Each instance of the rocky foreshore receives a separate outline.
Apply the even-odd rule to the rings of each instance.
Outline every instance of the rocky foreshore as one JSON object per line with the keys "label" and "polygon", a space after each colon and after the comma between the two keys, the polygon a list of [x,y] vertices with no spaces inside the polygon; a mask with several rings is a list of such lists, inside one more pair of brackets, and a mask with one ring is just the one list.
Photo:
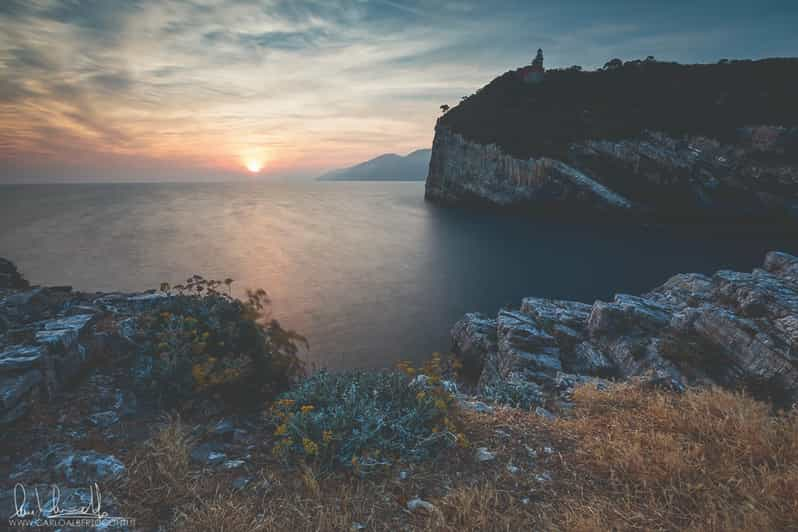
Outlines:
{"label": "rocky foreshore", "polygon": [[[89,486],[101,485],[102,510],[112,516],[96,528],[134,529],[125,515],[120,519],[122,488],[129,478],[133,452],[159,427],[167,410],[135,386],[136,356],[142,352],[140,322],[145,315],[160,311],[169,298],[164,292],[118,293],[84,293],[67,286],[30,286],[11,262],[0,258],[0,452],[0,509],[4,513],[1,528],[16,507],[38,514],[33,492],[36,488],[46,514],[58,500],[50,498],[53,485],[59,487],[61,508],[100,506]],[[250,481],[251,466],[246,459],[253,446],[250,426],[258,414],[225,412],[220,400],[198,398],[194,407],[184,405],[183,414],[192,413],[206,424],[193,427],[200,440],[191,450],[191,463],[228,473],[233,486],[244,486]]]}
{"label": "rocky foreshore", "polygon": [[[477,396],[460,394],[436,356],[421,368],[398,368],[406,374],[356,372],[338,377],[323,371],[294,383],[290,393],[265,405],[255,399],[247,410],[228,403],[215,393],[198,393],[172,409],[152,400],[151,391],[136,386],[138,355],[145,351],[147,321],[169,316],[169,291],[87,294],[65,287],[31,287],[9,262],[0,260],[0,509],[32,512],[24,526],[59,507],[84,509],[99,505],[90,486],[102,491],[102,529],[217,529],[243,514],[248,520],[229,529],[300,530],[361,529],[374,517],[390,524],[376,529],[415,529],[407,524],[429,517],[458,516],[465,510],[462,493],[491,482],[511,498],[494,509],[493,520],[513,509],[514,529],[529,529],[540,503],[559,516],[556,502],[587,473],[572,447],[590,439],[575,438],[568,431],[591,429],[580,415],[605,401],[619,405],[636,438],[634,406],[660,400],[662,387],[678,392],[689,385],[713,384],[732,389],[743,388],[782,407],[798,400],[798,358],[793,354],[798,332],[798,258],[775,251],[766,256],[764,267],[749,274],[721,271],[714,275],[680,274],[643,296],[618,295],[613,302],[584,303],[527,298],[517,310],[501,310],[496,318],[470,313],[453,328],[454,347],[466,365],[481,369]],[[419,415],[432,416],[422,442],[454,441],[433,460],[407,459],[381,452],[353,455],[333,477],[320,466],[320,445],[346,451],[351,442],[383,432],[390,412],[402,436],[419,430]],[[768,406],[717,392],[697,401],[726,401],[707,415],[721,418],[744,408],[751,419],[736,419],[745,425],[788,439],[782,428],[793,416],[757,426]],[[302,435],[298,458],[289,461],[281,452],[293,439],[289,430]],[[668,391],[670,416],[679,411],[679,398],[696,398],[693,389],[678,397]],[[349,422],[353,424],[313,434],[312,424]],[[773,513],[772,523],[783,524],[790,498]],[[789,454],[779,446],[775,463],[789,468]],[[640,377],[645,387],[610,384]],[[728,448],[708,438],[709,454]],[[440,524],[423,521],[418,530],[440,530]],[[627,393],[636,397],[628,406],[618,403]],[[299,501],[303,510],[289,513],[284,509]],[[394,409],[402,396],[409,406]],[[378,466],[382,476],[366,478]],[[590,385],[573,395],[578,383]],[[34,495],[45,499],[38,510]],[[273,526],[249,527],[269,520]],[[55,485],[61,496],[48,496]],[[178,382],[158,382],[167,389]],[[30,497],[22,504],[21,489]],[[382,446],[395,445],[392,436]]]}
{"label": "rocky foreshore", "polygon": [[53,398],[55,394],[66,387],[101,357],[105,364],[130,353],[133,346],[132,333],[133,317],[163,300],[163,295],[155,292],[130,294],[114,293],[85,293],[74,291],[68,286],[29,286],[10,261],[0,259],[0,425],[11,423],[25,416],[41,401]]}
{"label": "rocky foreshore", "polygon": [[721,270],[713,275],[677,274],[660,286],[641,296],[619,294],[610,302],[587,303],[526,297],[519,308],[501,310],[495,318],[476,313],[466,315],[452,330],[453,348],[469,365],[481,368],[478,391],[486,397],[510,393],[547,407],[568,407],[570,392],[576,383],[593,382],[601,386],[607,379],[622,380],[636,377],[677,390],[689,385],[716,385],[732,389],[744,389],[755,396],[785,407],[798,401],[798,258],[782,252],[770,252],[766,257],[762,268],[749,273]]}

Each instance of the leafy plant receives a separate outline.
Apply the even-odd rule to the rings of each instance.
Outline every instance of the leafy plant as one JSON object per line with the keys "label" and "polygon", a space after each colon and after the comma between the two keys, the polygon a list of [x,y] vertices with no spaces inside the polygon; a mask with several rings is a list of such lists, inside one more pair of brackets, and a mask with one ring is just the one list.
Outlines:
{"label": "leafy plant", "polygon": [[156,311],[146,314],[140,321],[145,340],[144,348],[138,359],[139,369],[136,373],[141,386],[167,402],[181,401],[197,394],[217,393],[229,400],[253,403],[259,396],[271,396],[284,390],[304,372],[303,364],[297,356],[299,345],[308,343],[300,334],[282,328],[276,320],[270,319],[268,311],[270,301],[265,290],[248,291],[246,301],[232,297],[232,278],[224,281],[211,280],[195,275],[187,280],[185,284],[172,287],[165,283],[160,288],[167,296],[165,303]]}
{"label": "leafy plant", "polygon": [[539,386],[534,383],[517,380],[518,381],[499,381],[490,386],[484,387],[481,394],[485,399],[497,403],[527,410],[543,404],[543,396]]}
{"label": "leafy plant", "polygon": [[402,362],[396,372],[356,372],[333,374],[323,371],[316,374],[281,396],[274,404],[271,412],[275,425],[276,442],[273,448],[274,454],[287,460],[296,459],[315,461],[324,467],[349,467],[364,473],[399,459],[418,460],[429,458],[442,448],[468,445],[466,438],[458,429],[456,401],[441,378],[440,356],[435,355],[432,360],[419,369]]}

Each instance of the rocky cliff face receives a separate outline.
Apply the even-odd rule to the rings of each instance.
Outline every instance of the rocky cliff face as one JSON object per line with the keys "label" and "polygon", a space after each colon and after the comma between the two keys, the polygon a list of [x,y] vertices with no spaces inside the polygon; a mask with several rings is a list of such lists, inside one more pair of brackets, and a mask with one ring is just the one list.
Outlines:
{"label": "rocky cliff face", "polygon": [[664,133],[647,131],[638,137],[619,140],[588,140],[571,143],[563,160],[546,157],[519,159],[506,154],[496,144],[484,145],[468,140],[439,122],[437,126],[426,187],[426,199],[448,204],[479,203],[502,207],[515,206],[531,212],[575,213],[600,211],[608,213],[650,215],[667,218],[700,217],[798,219],[798,165],[783,155],[798,143],[798,128],[763,126],[738,129],[735,143],[726,143],[700,136],[671,137]]}
{"label": "rocky cliff face", "polygon": [[710,277],[699,274],[679,274],[643,296],[619,294],[610,302],[597,301],[591,305],[579,302],[525,298],[519,310],[503,310],[494,318],[478,314],[467,314],[452,330],[454,350],[470,363],[483,366],[479,384],[483,394],[490,396],[499,388],[533,389],[539,397],[565,398],[575,383],[593,379],[642,377],[678,389],[685,385],[718,385],[730,388],[741,388],[781,405],[798,402],[798,258],[779,252],[770,252],[766,257],[763,268],[747,273],[720,271]]}
{"label": "rocky cliff face", "polygon": [[496,145],[483,146],[470,141],[439,124],[436,130],[426,188],[426,198],[449,203],[471,200],[482,201],[502,206],[534,201],[545,202],[577,202],[614,209],[628,209],[632,207],[631,202],[575,168],[556,160],[544,157],[536,159],[519,160],[507,155]]}

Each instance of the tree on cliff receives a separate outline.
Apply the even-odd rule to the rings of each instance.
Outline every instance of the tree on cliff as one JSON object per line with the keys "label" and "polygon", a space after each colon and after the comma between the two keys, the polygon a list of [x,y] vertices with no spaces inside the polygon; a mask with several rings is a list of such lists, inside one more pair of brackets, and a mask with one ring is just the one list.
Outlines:
{"label": "tree on cliff", "polygon": [[440,106],[442,113],[446,113],[450,108],[447,104],[444,104]]}

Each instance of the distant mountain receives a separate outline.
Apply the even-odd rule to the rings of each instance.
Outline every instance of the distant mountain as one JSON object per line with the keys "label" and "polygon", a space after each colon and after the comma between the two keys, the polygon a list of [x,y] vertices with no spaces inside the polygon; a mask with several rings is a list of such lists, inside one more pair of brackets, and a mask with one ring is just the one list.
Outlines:
{"label": "distant mountain", "polygon": [[392,154],[384,154],[362,163],[346,168],[331,171],[324,174],[318,180],[335,181],[354,180],[359,181],[423,181],[427,177],[431,153],[431,149],[420,149],[403,156]]}

